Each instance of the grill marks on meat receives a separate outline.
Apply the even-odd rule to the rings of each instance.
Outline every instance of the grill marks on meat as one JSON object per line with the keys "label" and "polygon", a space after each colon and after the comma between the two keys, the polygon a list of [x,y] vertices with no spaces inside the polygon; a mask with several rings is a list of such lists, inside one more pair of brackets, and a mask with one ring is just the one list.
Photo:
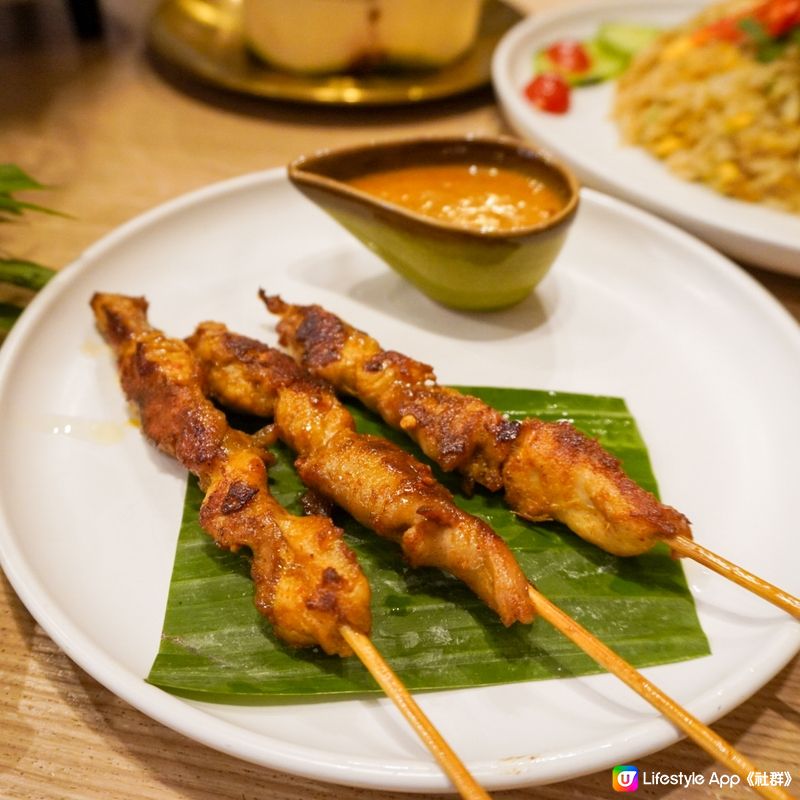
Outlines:
{"label": "grill marks on meat", "polygon": [[[301,368],[278,351],[256,342],[249,342],[246,347],[222,325],[214,322],[203,322],[186,342],[203,365],[204,375],[210,385],[226,385],[226,406],[231,410],[263,417],[271,417],[274,413],[275,387],[290,384],[304,374]],[[268,371],[273,380],[267,387],[258,385],[263,371]]]}
{"label": "grill marks on meat", "polygon": [[658,540],[666,540],[675,535],[692,536],[688,521],[679,511],[661,503],[627,476],[618,461],[595,440],[585,435],[568,423],[550,423],[528,418],[524,423],[516,444],[503,469],[506,502],[521,516],[532,521],[558,519],[582,537],[609,552],[621,556],[633,556],[648,551]]}
{"label": "grill marks on meat", "polygon": [[681,513],[665,505],[626,476],[619,462],[596,442],[570,424],[529,419],[521,423],[510,421],[480,400],[438,385],[432,368],[398,353],[382,350],[377,341],[320,307],[291,305],[260,292],[271,313],[281,316],[277,326],[281,342],[313,375],[325,378],[339,391],[355,396],[392,426],[404,430],[430,458],[446,470],[462,473],[468,484],[475,482],[493,491],[504,487],[507,504],[524,518],[537,521],[559,519],[581,537],[616,555],[638,555],[650,549],[656,542],[677,535],[691,537],[689,522]]}
{"label": "grill marks on meat", "polygon": [[206,495],[200,511],[200,523],[221,548],[237,551],[244,546],[252,552],[251,573],[255,586],[255,605],[270,620],[278,637],[295,646],[320,646],[329,654],[348,655],[352,652],[338,630],[344,623],[367,634],[371,624],[369,586],[341,532],[328,518],[319,516],[297,517],[290,514],[268,493],[266,453],[246,435],[229,427],[225,417],[205,396],[202,375],[189,347],[183,341],[169,338],[148,324],[145,299],[98,293],[90,301],[101,333],[115,351],[122,387],[129,401],[138,409],[144,435],[161,450],[174,457],[197,476]]}
{"label": "grill marks on meat", "polygon": [[278,326],[280,340],[313,375],[326,379],[339,390],[356,397],[393,427],[404,430],[431,459],[448,471],[457,471],[463,474],[468,484],[477,483],[495,491],[502,486],[502,466],[519,431],[519,425],[477,399],[438,385],[432,368],[394,351],[384,351],[374,339],[350,326],[318,306],[289,306],[276,297],[268,297],[262,292],[262,297],[272,312],[282,316]]}
{"label": "grill marks on meat", "polygon": [[[221,325],[204,322],[188,340],[204,370],[209,392],[224,405],[235,404],[239,410],[255,413],[267,407],[273,409],[275,425],[282,439],[299,455],[296,464],[301,479],[310,489],[341,506],[366,527],[399,544],[412,566],[437,566],[462,580],[497,613],[505,624],[532,621],[534,610],[528,595],[528,583],[509,548],[483,521],[458,509],[448,491],[435,480],[431,469],[385,439],[356,433],[353,419],[326,382],[307,376],[290,357],[257,342],[231,333]],[[294,381],[285,379],[294,370]]]}

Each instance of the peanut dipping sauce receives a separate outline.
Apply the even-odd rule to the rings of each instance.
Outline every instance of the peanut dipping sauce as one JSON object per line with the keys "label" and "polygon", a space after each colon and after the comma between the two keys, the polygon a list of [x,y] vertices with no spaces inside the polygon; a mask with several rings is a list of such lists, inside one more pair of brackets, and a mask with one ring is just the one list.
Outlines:
{"label": "peanut dipping sauce", "polygon": [[406,167],[377,172],[349,179],[347,184],[381,199],[419,213],[462,228],[484,232],[506,232],[538,225],[548,220],[565,206],[565,198],[536,177],[501,167],[472,164],[446,164]]}

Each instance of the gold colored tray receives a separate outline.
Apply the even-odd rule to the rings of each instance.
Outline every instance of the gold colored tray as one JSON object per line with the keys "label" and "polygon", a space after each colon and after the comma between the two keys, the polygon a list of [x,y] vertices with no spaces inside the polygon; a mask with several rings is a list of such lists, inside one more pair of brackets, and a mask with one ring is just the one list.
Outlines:
{"label": "gold colored tray", "polygon": [[388,71],[363,74],[323,76],[302,76],[281,72],[260,61],[245,48],[240,19],[240,0],[165,0],[152,17],[149,32],[149,44],[156,54],[199,79],[224,88],[266,98],[314,104],[379,106],[415,103],[448,97],[479,88],[490,82],[492,53],[501,36],[521,18],[519,13],[498,0],[486,0],[477,42],[470,52],[456,63],[438,70],[422,71]]}

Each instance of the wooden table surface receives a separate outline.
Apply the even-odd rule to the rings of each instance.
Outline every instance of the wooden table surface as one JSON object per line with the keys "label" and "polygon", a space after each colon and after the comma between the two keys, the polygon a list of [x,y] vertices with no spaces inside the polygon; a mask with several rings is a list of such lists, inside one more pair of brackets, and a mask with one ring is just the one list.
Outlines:
{"label": "wooden table surface", "polygon": [[[283,164],[300,153],[367,139],[429,132],[494,134],[507,131],[489,90],[419,108],[331,110],[281,105],[226,94],[198,85],[169,70],[157,67],[145,52],[143,35],[151,4],[109,0],[104,5],[108,32],[101,42],[79,45],[69,28],[65,5],[51,0],[32,0],[22,3],[0,3],[0,162],[15,162],[52,188],[32,199],[69,212],[73,218],[32,216],[1,231],[4,251],[59,268],[67,264],[96,239],[142,211],[212,181]],[[232,800],[324,798],[339,800],[390,800],[404,795],[326,785],[253,766],[204,747],[147,718],[98,684],[60,651],[27,612],[4,577],[0,575],[0,796],[3,800],[145,798],[156,800]],[[713,727],[765,770],[791,770],[800,782],[800,660],[796,659],[756,695]],[[497,793],[508,800],[610,797],[609,770],[559,784]],[[710,773],[716,765],[692,744],[682,742],[637,762],[642,769]],[[753,270],[754,276],[800,320],[800,280]],[[640,789],[646,797],[691,798],[750,796],[745,788],[726,790],[705,786],[688,790],[667,787]],[[541,0],[525,0],[529,10],[549,4]]]}

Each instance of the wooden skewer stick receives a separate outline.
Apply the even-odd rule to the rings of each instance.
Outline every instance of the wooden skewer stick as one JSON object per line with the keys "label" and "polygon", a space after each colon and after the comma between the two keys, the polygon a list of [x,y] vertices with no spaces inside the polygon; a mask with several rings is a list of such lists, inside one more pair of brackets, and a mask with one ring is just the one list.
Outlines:
{"label": "wooden skewer stick", "polygon": [[692,540],[682,536],[670,537],[666,542],[676,555],[688,557],[760,596],[796,617],[800,619],[800,599],[773,585],[700,545]]}
{"label": "wooden skewer stick", "polygon": [[342,625],[340,629],[341,634],[385,693],[391,699],[450,778],[464,800],[491,800],[490,795],[479,785],[422,710],[368,637],[347,625]]}
{"label": "wooden skewer stick", "polygon": [[[690,738],[711,756],[722,763],[746,782],[749,774],[758,771],[757,767],[725,740],[653,684],[637,670],[530,585],[528,592],[539,615],[545,619],[571,640],[598,663],[625,683],[678,727]],[[752,789],[770,800],[793,800],[793,796],[780,787],[772,786],[757,786]]]}

